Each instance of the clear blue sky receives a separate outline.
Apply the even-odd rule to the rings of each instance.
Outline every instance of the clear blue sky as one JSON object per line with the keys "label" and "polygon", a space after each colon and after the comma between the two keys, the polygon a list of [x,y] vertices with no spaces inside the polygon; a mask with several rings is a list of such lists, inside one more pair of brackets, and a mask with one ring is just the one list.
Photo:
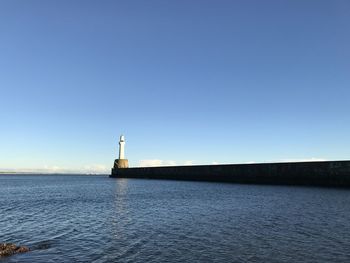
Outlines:
{"label": "clear blue sky", "polygon": [[255,162],[314,159],[350,159],[350,2],[333,0],[226,1],[222,0],[202,1],[177,0],[123,1],[32,1],[2,0],[0,7],[0,169],[41,169],[91,171],[109,171],[117,154],[118,137],[122,132],[126,137],[126,154],[131,165],[147,164],[148,160],[160,160],[162,164],[192,162],[196,164]]}

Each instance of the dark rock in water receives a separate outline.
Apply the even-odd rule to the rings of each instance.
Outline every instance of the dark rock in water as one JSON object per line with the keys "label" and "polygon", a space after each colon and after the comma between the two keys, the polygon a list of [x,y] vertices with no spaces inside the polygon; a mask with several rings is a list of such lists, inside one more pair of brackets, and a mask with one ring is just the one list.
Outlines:
{"label": "dark rock in water", "polygon": [[17,253],[22,253],[30,251],[30,250],[28,247],[24,246],[18,246],[14,244],[8,243],[4,243],[0,244],[0,257],[9,256],[10,256]]}

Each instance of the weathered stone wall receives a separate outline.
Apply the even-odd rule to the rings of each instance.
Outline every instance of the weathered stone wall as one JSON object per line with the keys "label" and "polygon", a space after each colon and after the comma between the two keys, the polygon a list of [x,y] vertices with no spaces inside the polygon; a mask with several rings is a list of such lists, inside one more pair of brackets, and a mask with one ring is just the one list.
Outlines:
{"label": "weathered stone wall", "polygon": [[157,167],[147,167],[122,169],[114,168],[113,167],[111,177],[124,178],[138,178],[161,179],[181,180],[204,181],[224,182],[256,184],[276,184],[299,185],[334,186],[345,187],[350,187],[350,161],[328,161],[326,162],[309,162],[287,163],[240,164],[224,165],[181,166]]}
{"label": "weathered stone wall", "polygon": [[127,168],[129,167],[128,162],[128,160],[126,159],[115,159],[114,163],[114,167],[113,169],[123,168]]}

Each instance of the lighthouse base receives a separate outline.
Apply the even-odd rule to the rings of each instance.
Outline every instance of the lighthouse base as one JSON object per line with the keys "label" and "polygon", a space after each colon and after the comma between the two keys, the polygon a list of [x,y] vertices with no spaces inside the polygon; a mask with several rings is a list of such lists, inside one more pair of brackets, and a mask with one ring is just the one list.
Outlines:
{"label": "lighthouse base", "polygon": [[119,168],[127,168],[129,167],[128,163],[128,159],[115,159],[114,163],[114,167],[113,167],[114,169]]}

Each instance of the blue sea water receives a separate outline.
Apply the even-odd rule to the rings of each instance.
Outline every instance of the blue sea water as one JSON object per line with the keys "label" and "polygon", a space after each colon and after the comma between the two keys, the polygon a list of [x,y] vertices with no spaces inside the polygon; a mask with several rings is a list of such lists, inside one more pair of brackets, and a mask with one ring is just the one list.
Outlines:
{"label": "blue sea water", "polygon": [[0,259],[1,262],[250,262],[350,262],[350,190],[307,187],[246,185],[216,183],[129,179],[113,179],[106,176],[60,175],[0,175],[0,242],[9,242],[29,246],[33,251]]}

